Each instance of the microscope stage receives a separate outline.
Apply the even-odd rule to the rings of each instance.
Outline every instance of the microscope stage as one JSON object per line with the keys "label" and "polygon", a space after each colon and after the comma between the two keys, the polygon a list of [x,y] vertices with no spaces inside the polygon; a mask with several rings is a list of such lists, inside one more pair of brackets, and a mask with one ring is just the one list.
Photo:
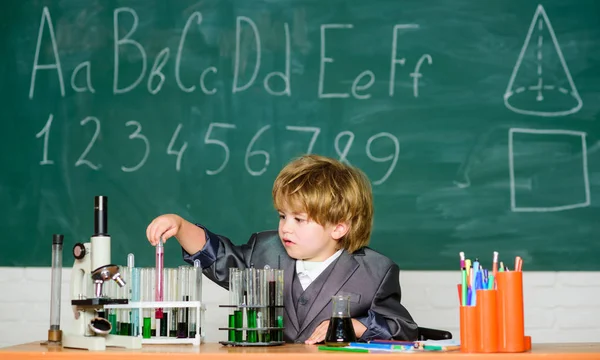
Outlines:
{"label": "microscope stage", "polygon": [[91,298],[89,299],[71,300],[72,305],[81,306],[100,306],[114,304],[128,304],[128,299],[120,299],[100,298]]}

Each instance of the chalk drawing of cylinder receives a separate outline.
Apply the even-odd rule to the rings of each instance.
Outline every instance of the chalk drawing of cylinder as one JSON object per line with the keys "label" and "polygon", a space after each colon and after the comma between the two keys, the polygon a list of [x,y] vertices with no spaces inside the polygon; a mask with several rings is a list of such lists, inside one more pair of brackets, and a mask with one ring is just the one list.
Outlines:
{"label": "chalk drawing of cylinder", "polygon": [[507,108],[517,113],[535,116],[548,117],[564,116],[575,113],[581,109],[582,102],[572,78],[549,19],[542,5],[538,5],[517,61],[514,68],[504,96],[504,103]]}

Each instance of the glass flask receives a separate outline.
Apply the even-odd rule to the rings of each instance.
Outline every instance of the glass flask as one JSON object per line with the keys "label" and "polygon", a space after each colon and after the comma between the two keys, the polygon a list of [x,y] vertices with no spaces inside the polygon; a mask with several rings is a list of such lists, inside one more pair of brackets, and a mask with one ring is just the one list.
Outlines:
{"label": "glass flask", "polygon": [[350,297],[343,295],[336,295],[332,297],[332,307],[333,309],[325,340],[325,345],[330,346],[347,346],[351,342],[356,342],[356,337],[350,315]]}

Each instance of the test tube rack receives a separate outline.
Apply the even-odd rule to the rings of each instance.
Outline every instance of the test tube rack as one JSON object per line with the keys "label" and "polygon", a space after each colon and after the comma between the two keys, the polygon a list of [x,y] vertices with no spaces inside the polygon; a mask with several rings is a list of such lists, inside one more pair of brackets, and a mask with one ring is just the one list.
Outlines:
{"label": "test tube rack", "polygon": [[[249,341],[219,341],[220,344],[228,346],[243,346],[247,347],[252,346],[276,346],[285,344],[285,341]],[[284,327],[222,327],[218,330],[235,331],[240,331],[247,334],[250,330],[256,334],[262,331],[270,331],[274,330],[283,332]],[[255,305],[218,305],[222,308],[234,308],[240,311],[247,310],[245,311],[251,310],[264,309],[268,308],[273,311],[277,308],[283,308],[283,305],[265,305],[261,306]],[[242,337],[247,339],[247,335]],[[280,335],[283,339],[283,334]]]}
{"label": "test tube rack", "polygon": [[[147,344],[191,344],[198,347],[204,341],[205,335],[205,326],[203,326],[205,317],[205,306],[199,301],[164,301],[160,302],[152,301],[146,302],[130,302],[127,304],[115,304],[105,305],[104,308],[109,309],[127,309],[138,310],[141,314],[143,309],[170,308],[196,308],[196,329],[194,338],[156,337],[148,338],[144,338],[140,334],[142,345]],[[139,329],[141,329],[143,325],[143,321],[142,316],[139,316]]]}

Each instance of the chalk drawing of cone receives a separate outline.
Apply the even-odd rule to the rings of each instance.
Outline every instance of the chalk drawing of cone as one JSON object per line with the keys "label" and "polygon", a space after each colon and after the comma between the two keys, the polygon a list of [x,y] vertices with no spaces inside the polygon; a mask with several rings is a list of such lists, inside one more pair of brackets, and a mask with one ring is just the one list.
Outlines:
{"label": "chalk drawing of cone", "polygon": [[582,101],[575,86],[549,19],[542,5],[538,5],[517,61],[514,68],[504,96],[504,103],[507,108],[517,113],[536,116],[547,117],[563,116],[575,113],[581,109]]}

